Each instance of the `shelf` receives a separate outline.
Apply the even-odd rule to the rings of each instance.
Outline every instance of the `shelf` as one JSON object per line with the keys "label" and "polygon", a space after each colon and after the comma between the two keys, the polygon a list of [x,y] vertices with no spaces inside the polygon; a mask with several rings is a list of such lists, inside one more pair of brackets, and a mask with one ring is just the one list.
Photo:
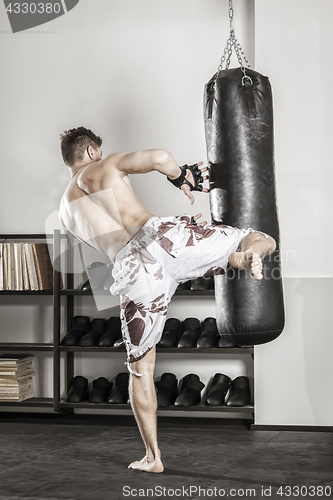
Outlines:
{"label": "shelf", "polygon": [[37,343],[0,343],[0,352],[3,351],[52,351],[53,349],[53,344]]}
{"label": "shelf", "polygon": [[59,408],[63,408],[92,409],[104,409],[131,410],[131,408],[130,404],[120,404],[98,403],[90,403],[87,401],[80,403],[68,403],[64,400],[62,400],[59,404]]}
{"label": "shelf", "polygon": [[[255,348],[251,347],[244,347],[240,348],[236,347],[230,348],[179,348],[167,348],[157,347],[157,353],[177,353],[181,354],[185,353],[198,354],[253,354]],[[93,346],[89,347],[77,346],[59,346],[59,351],[72,352],[126,352],[124,347],[107,347]]]}
{"label": "shelf", "polygon": [[[180,407],[172,405],[165,407],[158,407],[158,411],[190,411],[223,412],[229,413],[240,412],[246,413],[250,412],[254,412],[254,406],[250,405],[243,407],[215,406],[207,406],[201,403],[200,404],[188,407]],[[68,403],[64,400],[59,403],[59,408],[96,409],[128,410],[132,410],[130,404],[120,404],[98,403],[89,403],[88,401],[80,403]]]}
{"label": "shelf", "polygon": [[48,407],[53,408],[53,399],[51,398],[32,398],[19,402],[8,402],[0,401],[0,406],[11,406],[30,407]]}
{"label": "shelf", "polygon": [[177,291],[177,289],[174,295],[177,296],[215,296],[215,290],[202,290],[204,291],[196,290],[181,290]]}
{"label": "shelf", "polygon": [[194,353],[199,354],[203,353],[208,354],[253,354],[255,349],[252,347],[245,347],[237,348],[239,347],[225,348],[216,347],[212,348],[195,348],[197,347],[189,348],[166,348],[158,347],[157,350],[158,353]]}
{"label": "shelf", "polygon": [[21,291],[15,290],[1,290],[0,293],[0,295],[36,295],[34,296],[41,295],[53,295],[53,290],[34,290],[36,291],[30,290],[25,290]]}
{"label": "shelf", "polygon": [[15,233],[11,234],[7,233],[5,234],[0,234],[0,240],[11,240],[16,239],[20,240],[33,239],[38,239],[36,240],[43,239],[53,239],[53,234],[38,233],[34,233],[28,234],[30,233],[22,234]]}
{"label": "shelf", "polygon": [[124,347],[123,346],[119,347],[107,347],[93,346],[89,347],[77,346],[59,346],[59,351],[64,352],[117,352],[121,352],[125,353],[126,352]]}
{"label": "shelf", "polygon": [[177,407],[173,405],[167,406],[169,407],[158,408],[158,410],[165,411],[197,411],[218,412],[223,412],[228,413],[241,412],[246,413],[250,412],[254,412],[254,406],[250,405],[243,407],[216,406],[207,406],[201,403],[195,406],[185,407]]}
{"label": "shelf", "polygon": [[[117,347],[105,347],[95,346],[87,347],[58,345],[61,328],[61,297],[65,297],[67,309],[66,314],[66,323],[68,328],[74,315],[75,296],[111,296],[109,289],[96,291],[84,291],[79,288],[74,290],[74,274],[69,274],[66,281],[66,288],[59,288],[62,284],[60,272],[55,270],[53,285],[55,290],[0,290],[0,296],[20,295],[25,296],[53,296],[54,320],[53,330],[56,344],[51,343],[9,342],[0,343],[0,353],[13,353],[23,352],[27,353],[42,352],[53,353],[53,384],[54,398],[42,398],[36,397],[20,402],[8,402],[0,401],[0,407],[41,408],[49,408],[57,411],[61,410],[68,413],[74,413],[74,409],[101,410],[124,410],[132,413],[131,404],[116,405],[107,403],[99,404],[86,401],[79,403],[68,403],[60,397],[61,392],[60,375],[60,360],[62,356],[66,358],[65,386],[74,377],[74,367],[75,353],[121,353],[125,358],[126,350],[124,345]],[[176,347],[170,348],[157,347],[157,353],[172,354],[191,354],[192,356],[212,354],[220,356],[254,354],[254,347],[243,347],[217,348],[180,348]],[[213,406],[207,406],[201,402],[200,404],[188,407],[177,407],[173,405],[156,409],[160,415],[168,411],[175,413],[184,412],[225,413],[230,415],[234,413],[249,414],[254,414],[254,405],[243,407]],[[215,297],[215,289],[208,290],[176,290],[174,297],[193,297],[198,298]],[[6,235],[0,235],[4,240],[45,240],[52,239],[54,235],[32,234],[28,235],[16,234]],[[55,255],[60,254],[60,244],[62,239],[68,239],[67,235],[56,234],[53,242]],[[73,248],[69,241],[68,262],[72,262],[74,257]]]}
{"label": "shelf", "polygon": [[[94,291],[95,292],[89,291],[85,291],[78,289],[60,289],[60,295],[69,296],[71,295],[76,296],[90,296],[94,294],[101,295],[110,295],[110,292],[108,290]],[[175,292],[174,296],[215,296],[215,290],[194,291],[188,290],[180,290]]]}
{"label": "shelf", "polygon": [[[60,289],[59,293],[60,295],[69,296],[73,295],[82,296],[92,296],[93,292],[91,291],[85,291],[78,289]],[[98,291],[94,291],[94,295],[95,294],[100,295],[110,295],[110,291],[106,290],[102,290]]]}

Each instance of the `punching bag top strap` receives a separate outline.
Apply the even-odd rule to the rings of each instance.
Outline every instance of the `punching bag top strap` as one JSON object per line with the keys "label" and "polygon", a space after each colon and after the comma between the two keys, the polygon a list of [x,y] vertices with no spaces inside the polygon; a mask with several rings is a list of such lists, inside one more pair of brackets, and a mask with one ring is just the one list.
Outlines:
{"label": "punching bag top strap", "polygon": [[[173,185],[180,189],[181,189],[182,185],[186,184],[190,186],[191,191],[195,190],[198,191],[202,191],[203,188],[201,184],[199,184],[203,182],[203,178],[201,174],[201,170],[199,168],[197,164],[189,166],[186,164],[180,167],[181,173],[179,177],[175,179],[170,179],[168,176],[167,178]],[[193,176],[194,181],[194,185],[185,178],[187,170],[190,170]]]}
{"label": "punching bag top strap", "polygon": [[[256,118],[257,116],[256,103],[254,95],[253,86],[253,84],[242,83],[242,89],[243,87],[248,107],[248,111],[249,115],[248,116],[252,118]],[[244,79],[245,77],[243,77],[243,81]],[[248,77],[245,78],[249,78],[250,77]]]}

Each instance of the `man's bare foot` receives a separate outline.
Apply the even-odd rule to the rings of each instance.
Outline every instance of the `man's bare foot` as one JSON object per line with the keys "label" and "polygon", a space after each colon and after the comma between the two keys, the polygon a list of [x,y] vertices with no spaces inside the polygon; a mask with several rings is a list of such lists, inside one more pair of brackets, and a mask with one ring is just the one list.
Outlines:
{"label": "man's bare foot", "polygon": [[139,470],[147,472],[157,473],[161,473],[164,471],[164,467],[160,459],[156,458],[152,461],[148,461],[148,457],[146,455],[145,457],[139,461],[136,461],[131,464],[127,467],[135,470]]}
{"label": "man's bare foot", "polygon": [[260,280],[263,278],[262,271],[262,262],[259,254],[249,250],[244,251],[246,252],[236,252],[232,253],[229,257],[229,263],[232,267],[245,270],[249,272],[256,280]]}

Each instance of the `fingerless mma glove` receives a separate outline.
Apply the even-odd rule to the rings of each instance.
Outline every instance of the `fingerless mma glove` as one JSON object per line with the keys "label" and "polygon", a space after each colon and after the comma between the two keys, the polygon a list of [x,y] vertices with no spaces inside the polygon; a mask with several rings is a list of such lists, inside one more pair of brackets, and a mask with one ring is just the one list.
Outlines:
{"label": "fingerless mma glove", "polygon": [[[186,165],[180,166],[181,172],[180,176],[178,178],[174,179],[167,178],[173,185],[180,189],[182,185],[186,184],[190,186],[191,191],[195,190],[196,191],[202,191],[203,188],[201,184],[199,184],[203,182],[203,178],[200,170],[197,164],[189,166],[185,164]],[[194,181],[194,185],[185,178],[187,170],[190,170],[193,176]]]}

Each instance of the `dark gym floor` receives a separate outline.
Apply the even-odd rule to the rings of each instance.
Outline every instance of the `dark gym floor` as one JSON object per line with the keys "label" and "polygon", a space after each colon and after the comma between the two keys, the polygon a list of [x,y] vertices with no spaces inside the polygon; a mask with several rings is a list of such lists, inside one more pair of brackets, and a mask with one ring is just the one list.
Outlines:
{"label": "dark gym floor", "polygon": [[296,498],[333,498],[333,432],[309,432],[250,430],[247,424],[208,419],[159,418],[159,443],[165,467],[164,474],[150,474],[131,470],[126,467],[130,462],[143,457],[144,449],[139,434],[132,417],[105,417],[101,420],[82,420],[74,415],[73,420],[60,423],[56,420],[2,416],[0,420],[0,500],[32,499],[37,500],[113,500],[141,498],[189,498],[193,499],[230,497],[237,498]]}

